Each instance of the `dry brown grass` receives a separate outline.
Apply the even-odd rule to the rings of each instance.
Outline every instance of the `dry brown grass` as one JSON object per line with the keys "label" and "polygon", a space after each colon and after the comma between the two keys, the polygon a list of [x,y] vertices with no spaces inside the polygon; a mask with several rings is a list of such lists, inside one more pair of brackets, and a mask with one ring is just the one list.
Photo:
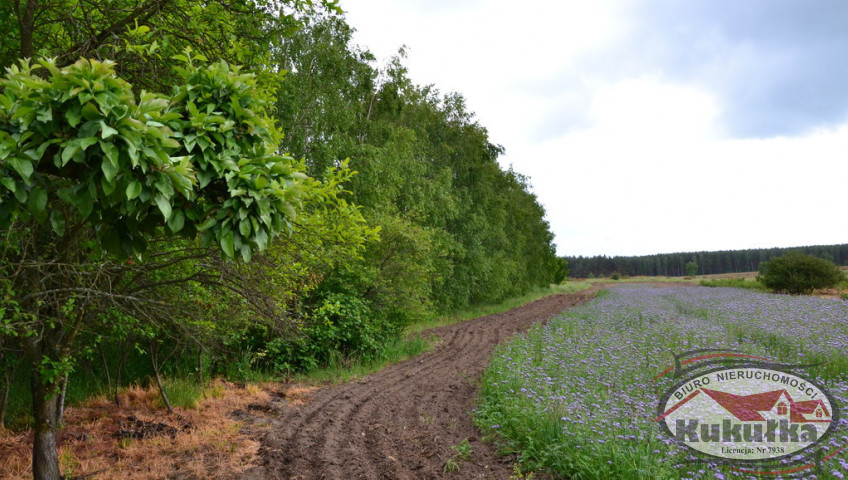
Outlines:
{"label": "dry brown grass", "polygon": [[[240,431],[241,423],[230,417],[231,412],[244,409],[250,404],[265,403],[270,400],[270,393],[262,387],[250,385],[244,388],[218,380],[208,390],[196,409],[177,409],[172,416],[156,406],[159,393],[154,389],[130,388],[124,391],[120,409],[104,397],[92,399],[82,406],[67,408],[64,427],[59,436],[60,469],[67,478],[84,476],[88,479],[99,480],[119,478],[123,480],[160,479],[230,479],[254,464],[260,444]],[[0,478],[14,480],[31,479],[31,432],[16,433],[4,429],[0,434]],[[163,424],[176,430],[176,434],[147,437],[140,439],[115,437],[118,430],[133,430],[131,418],[151,424]]]}
{"label": "dry brown grass", "polygon": [[285,397],[288,403],[295,406],[301,406],[307,403],[311,400],[313,392],[317,391],[320,387],[314,386],[293,385],[285,391]]}

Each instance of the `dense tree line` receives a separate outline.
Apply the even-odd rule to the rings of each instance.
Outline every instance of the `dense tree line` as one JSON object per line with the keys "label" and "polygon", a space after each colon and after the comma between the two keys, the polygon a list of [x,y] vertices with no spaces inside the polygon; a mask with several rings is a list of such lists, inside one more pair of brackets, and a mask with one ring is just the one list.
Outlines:
{"label": "dense tree line", "polygon": [[[367,50],[351,45],[351,30],[331,1],[95,0],[83,3],[22,0],[0,4],[0,67],[7,68],[0,89],[0,427],[9,403],[30,404],[35,432],[34,476],[59,479],[55,441],[69,384],[86,382],[114,395],[131,380],[158,384],[164,405],[171,409],[161,377],[189,372],[201,378],[245,368],[284,373],[307,370],[338,359],[376,355],[410,323],[479,303],[496,301],[563,278],[563,261],[557,258],[544,212],[521,174],[499,167],[500,148],[474,119],[460,94],[441,94],[432,86],[416,86],[406,74],[402,53],[381,67]],[[53,60],[18,60],[35,56]]]}
{"label": "dense tree line", "polygon": [[780,248],[756,249],[661,254],[642,256],[624,256],[566,257],[570,270],[569,276],[573,278],[586,278],[590,276],[608,276],[616,272],[621,275],[634,276],[640,275],[651,276],[681,276],[690,275],[693,270],[702,275],[758,271],[761,264],[792,251],[796,251],[818,257],[840,265],[848,265],[848,244]]}
{"label": "dense tree line", "polygon": [[496,162],[503,148],[490,142],[486,130],[476,122],[458,93],[443,95],[432,86],[415,86],[407,76],[402,51],[385,67],[377,70],[369,53],[351,45],[351,28],[338,16],[312,17],[307,26],[288,39],[274,58],[289,72],[278,93],[278,115],[285,135],[284,146],[294,157],[306,159],[310,174],[320,179],[323,171],[349,157],[351,168],[358,172],[348,185],[352,201],[363,208],[364,216],[381,229],[381,241],[369,244],[364,260],[357,269],[376,278],[360,284],[358,288],[381,303],[414,302],[400,309],[405,312],[448,311],[476,303],[497,301],[552,281],[557,261],[552,249],[552,235],[544,218],[544,211],[528,189],[528,179],[511,170],[503,171]]}

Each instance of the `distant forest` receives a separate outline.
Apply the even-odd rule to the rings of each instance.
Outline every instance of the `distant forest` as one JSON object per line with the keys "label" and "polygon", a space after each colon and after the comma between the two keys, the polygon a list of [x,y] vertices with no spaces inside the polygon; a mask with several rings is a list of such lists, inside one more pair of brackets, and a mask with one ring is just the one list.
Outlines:
{"label": "distant forest", "polygon": [[760,263],[785,254],[791,251],[798,251],[826,259],[842,266],[848,265],[848,244],[779,248],[659,254],[643,256],[622,256],[566,257],[570,271],[568,276],[574,278],[586,278],[590,276],[608,276],[615,272],[627,276],[683,276],[687,274],[686,264],[693,262],[697,265],[697,275],[757,271]]}

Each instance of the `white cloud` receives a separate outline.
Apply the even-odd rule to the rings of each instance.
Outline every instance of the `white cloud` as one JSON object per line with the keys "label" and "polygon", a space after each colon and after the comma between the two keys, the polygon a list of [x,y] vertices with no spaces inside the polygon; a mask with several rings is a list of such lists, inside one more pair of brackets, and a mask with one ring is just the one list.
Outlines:
{"label": "white cloud", "polygon": [[[848,227],[839,218],[848,170],[848,125],[839,125],[839,103],[828,104],[832,80],[822,80],[832,67],[834,79],[842,78],[842,62],[810,54],[798,55],[806,46],[827,44],[835,34],[848,43],[848,29],[815,30],[815,18],[795,21],[798,9],[786,1],[768,11],[769,26],[741,22],[756,17],[768,2],[747,2],[732,18],[707,2],[691,8],[657,0],[617,1],[540,1],[517,3],[497,0],[458,2],[411,0],[349,0],[343,3],[349,23],[359,31],[354,40],[386,59],[403,43],[409,46],[408,66],[411,78],[418,84],[435,84],[442,92],[459,91],[490,134],[491,142],[504,145],[507,153],[502,162],[531,177],[532,187],[546,209],[561,255],[644,254],[675,251],[732,249],[848,242]],[[784,131],[786,136],[762,135],[761,139],[733,139],[739,129],[757,132]],[[805,66],[815,66],[818,80],[795,68],[801,60]]]}

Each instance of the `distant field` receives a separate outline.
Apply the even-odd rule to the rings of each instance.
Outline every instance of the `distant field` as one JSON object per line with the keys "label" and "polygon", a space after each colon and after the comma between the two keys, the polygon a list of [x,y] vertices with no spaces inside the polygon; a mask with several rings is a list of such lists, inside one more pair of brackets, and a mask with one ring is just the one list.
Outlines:
{"label": "distant field", "polygon": [[695,278],[708,280],[715,279],[728,279],[751,278],[755,278],[758,274],[757,270],[750,272],[744,272],[728,273],[708,275],[699,275]]}
{"label": "distant field", "polygon": [[[660,389],[651,379],[673,363],[671,353],[696,348],[732,348],[784,362],[821,363],[810,373],[828,388],[840,404],[848,406],[848,386],[848,302],[814,297],[773,295],[743,289],[676,286],[661,288],[633,284],[614,287],[589,304],[572,309],[497,350],[484,377],[483,400],[476,417],[478,425],[518,453],[525,470],[545,469],[565,478],[607,479],[697,478],[702,479],[747,478],[733,471],[701,465],[688,474],[672,466],[680,460],[678,447],[660,434],[654,421]],[[825,478],[842,479],[848,470],[844,451],[827,462]],[[832,438],[837,443],[824,446],[831,451],[848,444],[844,423]]]}

